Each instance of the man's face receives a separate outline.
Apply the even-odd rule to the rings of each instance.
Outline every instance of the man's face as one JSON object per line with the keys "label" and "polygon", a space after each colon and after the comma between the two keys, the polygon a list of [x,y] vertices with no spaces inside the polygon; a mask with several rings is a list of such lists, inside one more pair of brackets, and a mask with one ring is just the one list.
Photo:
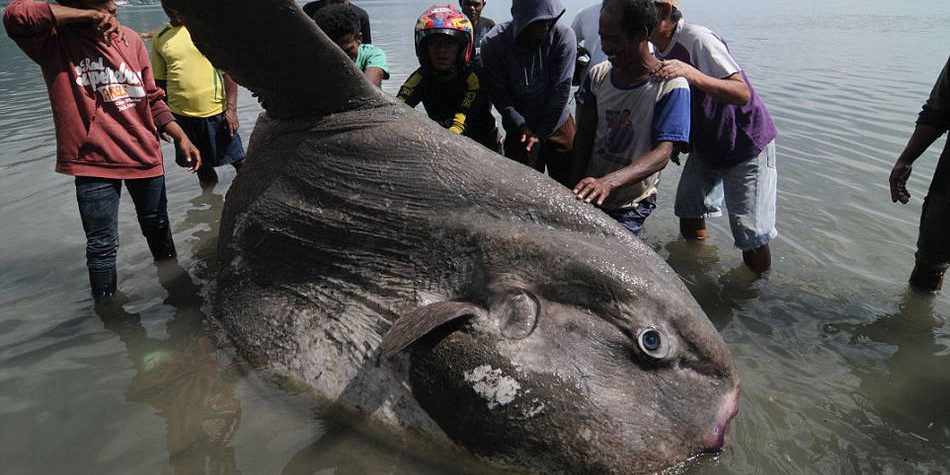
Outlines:
{"label": "man's face", "polygon": [[437,34],[429,37],[426,41],[426,47],[430,63],[432,67],[435,71],[444,73],[450,72],[455,68],[461,46],[458,40],[447,35],[441,34]]}
{"label": "man's face", "polygon": [[664,2],[653,2],[657,12],[657,24],[653,31],[653,36],[655,37],[661,29],[666,29],[664,24],[671,21],[672,4]]}
{"label": "man's face", "polygon": [[334,41],[347,55],[351,60],[355,62],[360,44],[362,43],[362,36],[361,32],[356,34],[348,34],[334,40]]}
{"label": "man's face", "polygon": [[522,32],[520,36],[521,38],[529,43],[538,43],[544,41],[547,37],[554,23],[554,20],[540,20],[542,21],[531,22]]}
{"label": "man's face", "polygon": [[477,23],[479,19],[486,2],[482,0],[460,0],[459,4],[465,14],[473,24]]}
{"label": "man's face", "polygon": [[634,66],[642,61],[640,43],[641,38],[629,35],[622,27],[622,12],[620,7],[615,4],[610,4],[601,13],[599,23],[599,33],[603,50],[614,67],[619,68]]}

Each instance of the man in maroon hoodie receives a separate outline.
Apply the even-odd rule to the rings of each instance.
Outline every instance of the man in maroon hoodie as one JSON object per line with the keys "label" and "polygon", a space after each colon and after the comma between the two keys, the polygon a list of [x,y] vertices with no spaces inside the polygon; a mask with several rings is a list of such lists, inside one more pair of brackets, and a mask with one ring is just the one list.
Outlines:
{"label": "man in maroon hoodie", "polygon": [[163,163],[158,132],[174,139],[189,157],[189,168],[193,173],[200,165],[200,154],[175,121],[163,98],[165,93],[156,86],[152,75],[148,52],[135,32],[119,24],[115,16],[116,7],[112,0],[62,0],[57,4],[28,0],[15,0],[7,6],[3,20],[7,33],[28,56],[40,65],[48,90],[57,138],[57,172],[74,176],[80,214],[87,241],[86,256],[93,296],[97,303],[111,301],[116,291],[116,252],[118,245],[118,203],[123,180],[134,203],[141,229],[156,261],[174,259],[176,255],[167,213]]}

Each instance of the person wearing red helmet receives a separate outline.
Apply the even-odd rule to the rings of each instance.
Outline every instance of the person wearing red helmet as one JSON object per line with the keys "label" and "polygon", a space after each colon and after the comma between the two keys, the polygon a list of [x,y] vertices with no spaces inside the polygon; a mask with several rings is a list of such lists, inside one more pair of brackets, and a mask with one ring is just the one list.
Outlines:
{"label": "person wearing red helmet", "polygon": [[397,96],[399,100],[413,107],[422,102],[429,117],[451,131],[469,137],[495,152],[501,150],[494,118],[491,114],[489,98],[481,77],[471,66],[473,35],[472,25],[467,17],[451,5],[435,6],[428,8],[419,18],[415,28],[415,44],[420,66],[403,84]]}

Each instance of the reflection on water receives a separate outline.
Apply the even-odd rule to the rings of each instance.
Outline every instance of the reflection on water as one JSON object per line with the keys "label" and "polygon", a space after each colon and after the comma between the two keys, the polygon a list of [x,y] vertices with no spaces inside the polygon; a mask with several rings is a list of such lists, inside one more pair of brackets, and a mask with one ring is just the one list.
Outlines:
{"label": "reflection on water", "polygon": [[127,312],[120,301],[95,309],[106,329],[118,336],[137,371],[125,393],[127,401],[151,405],[164,421],[170,466],[175,474],[238,474],[232,442],[240,425],[241,405],[235,394],[236,373],[232,364],[222,365],[215,359],[215,349],[206,325],[199,290],[185,270],[175,261],[158,263],[159,281],[168,294],[164,303],[175,308],[175,313],[166,325],[167,337],[162,339],[150,337],[142,324],[140,315]]}
{"label": "reflection on water", "polygon": [[760,297],[760,289],[768,285],[771,272],[760,276],[750,270],[740,261],[729,262],[733,267],[718,275],[709,273],[709,269],[721,265],[720,254],[724,252],[734,252],[731,248],[722,250],[716,245],[684,239],[680,237],[667,243],[659,252],[682,280],[693,296],[703,296],[698,301],[716,328],[720,331],[730,323],[734,309],[742,308],[744,304]]}
{"label": "reflection on water", "polygon": [[[934,448],[950,449],[950,347],[946,335],[947,318],[934,314],[934,297],[909,290],[904,296],[896,312],[882,315],[870,323],[861,324],[847,330],[851,333],[850,344],[887,355],[880,360],[852,362],[854,374],[860,378],[859,392],[873,405],[876,414],[891,428],[912,436],[904,440],[910,450],[919,445]],[[876,427],[867,427],[875,437],[893,438],[893,434],[888,434]]]}

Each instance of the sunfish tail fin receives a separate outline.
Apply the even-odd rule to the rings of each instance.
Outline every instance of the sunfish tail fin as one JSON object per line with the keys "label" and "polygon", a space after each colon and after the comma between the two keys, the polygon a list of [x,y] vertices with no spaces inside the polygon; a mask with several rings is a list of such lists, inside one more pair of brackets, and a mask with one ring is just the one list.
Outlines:
{"label": "sunfish tail fin", "polygon": [[352,62],[292,0],[162,0],[163,6],[179,14],[198,47],[216,67],[226,72],[236,81],[259,96],[268,114],[276,118],[322,115],[383,105],[391,102],[366,80]]}

